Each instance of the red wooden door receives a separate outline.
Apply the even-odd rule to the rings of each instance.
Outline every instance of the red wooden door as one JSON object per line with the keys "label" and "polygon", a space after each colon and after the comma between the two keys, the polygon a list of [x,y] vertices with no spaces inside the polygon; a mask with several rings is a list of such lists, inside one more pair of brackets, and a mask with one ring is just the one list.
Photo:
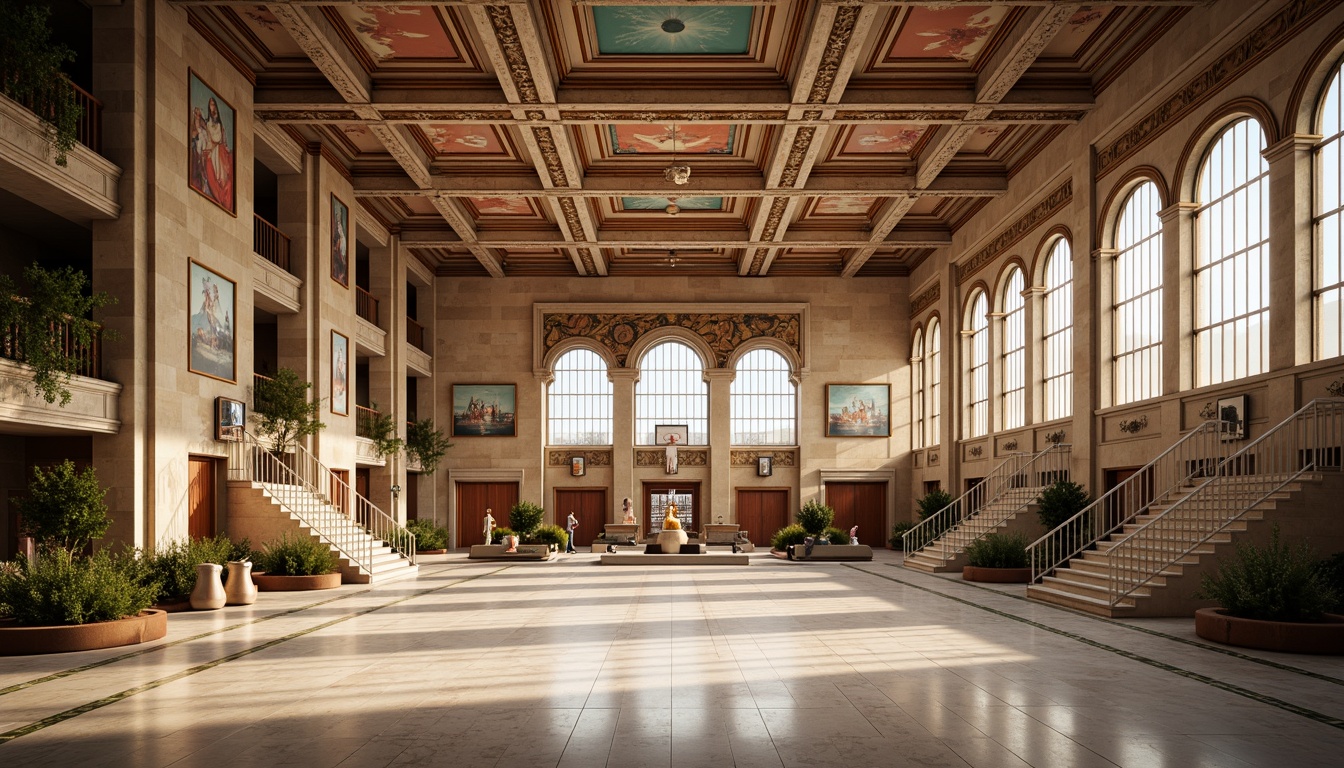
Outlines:
{"label": "red wooden door", "polygon": [[216,504],[215,461],[209,458],[189,457],[188,488],[188,535],[193,539],[211,538],[215,535],[216,525]]}
{"label": "red wooden door", "polygon": [[419,519],[418,514],[418,496],[420,475],[416,474],[408,474],[406,483],[403,492],[406,504],[407,521]]}
{"label": "red wooden door", "polygon": [[608,502],[606,489],[564,489],[556,488],[554,494],[555,498],[554,513],[555,524],[565,529],[568,514],[573,513],[579,522],[575,537],[575,547],[586,549],[591,542],[602,535],[607,519]]}
{"label": "red wooden door", "polygon": [[886,504],[887,482],[832,482],[826,484],[826,504],[835,510],[834,526],[846,531],[858,524],[860,541],[880,546],[888,537]]}
{"label": "red wooden door", "polygon": [[370,495],[371,477],[371,470],[367,468],[357,468],[355,471],[355,484],[354,489],[355,493],[367,499]]}
{"label": "red wooden door", "polygon": [[759,543],[769,542],[777,531],[791,523],[789,499],[790,491],[786,489],[738,489],[736,500],[737,521],[740,529],[746,531],[750,540]]}
{"label": "red wooden door", "polygon": [[342,469],[331,469],[331,491],[330,496],[332,505],[350,515],[349,480],[349,471]]}
{"label": "red wooden door", "polygon": [[459,482],[457,486],[456,543],[458,547],[465,548],[477,544],[484,544],[483,523],[486,510],[490,509],[498,527],[508,527],[509,509],[519,501],[519,490],[517,482]]}

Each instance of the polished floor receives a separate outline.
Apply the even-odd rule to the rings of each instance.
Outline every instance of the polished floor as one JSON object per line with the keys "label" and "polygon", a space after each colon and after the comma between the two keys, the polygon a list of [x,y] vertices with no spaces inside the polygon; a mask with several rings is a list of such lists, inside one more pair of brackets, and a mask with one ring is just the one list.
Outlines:
{"label": "polished floor", "polygon": [[677,766],[1062,766],[1294,766],[1344,765],[1344,657],[1303,657],[1229,650],[1196,639],[1191,620],[1108,621],[1026,601],[1021,587],[988,588],[899,569],[897,555],[880,551],[875,562],[852,565],[784,562],[756,553],[749,567],[599,567],[595,555],[579,554],[548,563],[476,564],[458,555],[424,566],[418,578],[370,588],[351,585],[326,593],[263,594],[256,606],[171,616],[169,637],[149,646],[43,657],[0,659],[0,766],[496,766]]}

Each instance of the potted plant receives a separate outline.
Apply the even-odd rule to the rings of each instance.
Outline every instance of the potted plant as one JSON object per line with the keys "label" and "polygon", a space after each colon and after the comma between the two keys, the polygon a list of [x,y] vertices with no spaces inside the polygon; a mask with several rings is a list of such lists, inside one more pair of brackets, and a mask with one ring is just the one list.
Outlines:
{"label": "potted plant", "polygon": [[24,270],[25,295],[21,296],[19,288],[8,274],[0,274],[0,355],[22,362],[31,369],[33,388],[48,404],[58,401],[63,408],[73,397],[67,386],[73,375],[79,372],[84,361],[79,355],[80,351],[89,350],[97,337],[113,339],[116,333],[105,331],[88,317],[94,311],[117,301],[103,291],[84,295],[89,281],[84,273],[67,266],[49,271],[35,263]]}
{"label": "potted plant", "polygon": [[533,533],[529,539],[525,539],[525,543],[545,544],[549,545],[552,551],[558,551],[567,547],[569,536],[564,529],[556,525],[540,525]]}
{"label": "potted plant", "polygon": [[913,523],[906,521],[901,521],[893,525],[892,531],[888,541],[889,547],[894,550],[899,550],[903,549],[903,538],[906,533],[913,528]]}
{"label": "potted plant", "polygon": [[[916,505],[920,521],[926,520],[953,503],[954,499],[950,493],[938,487],[916,501]],[[927,538],[931,539],[939,535],[951,525],[953,521],[948,518],[932,525],[937,529],[929,531]]]}
{"label": "potted plant", "polygon": [[278,540],[268,543],[256,558],[257,571],[253,572],[253,579],[260,591],[300,591],[337,588],[341,583],[338,560],[328,545],[308,536],[286,534]]}
{"label": "potted plant", "polygon": [[60,67],[75,59],[75,53],[70,48],[51,39],[50,8],[39,3],[0,2],[0,36],[4,37],[0,49],[0,69],[5,75],[0,81],[0,91],[29,108],[45,124],[48,142],[55,148],[55,164],[65,167],[68,153],[75,147],[78,125],[84,111],[77,100],[73,85]]}
{"label": "potted plant", "polygon": [[296,372],[288,368],[280,368],[273,378],[257,380],[253,390],[254,412],[259,432],[271,441],[273,454],[282,454],[289,451],[297,440],[316,434],[327,426],[319,420],[320,399],[310,398],[309,392],[312,384],[301,379]]}
{"label": "potted plant", "polygon": [[511,507],[509,515],[509,528],[517,534],[522,541],[531,541],[538,528],[542,525],[544,518],[544,508],[534,503],[526,501],[519,501]]}
{"label": "potted plant", "polygon": [[1202,638],[1229,645],[1293,653],[1326,654],[1344,654],[1344,616],[1327,612],[1338,607],[1340,599],[1306,543],[1292,546],[1281,541],[1279,527],[1274,525],[1268,546],[1262,547],[1239,543],[1232,559],[1222,562],[1214,574],[1204,574],[1196,598],[1215,600],[1221,607],[1198,609],[1195,619],[1196,633]]}
{"label": "potted plant", "polygon": [[245,539],[235,544],[226,534],[220,534],[213,538],[195,539],[188,538],[172,541],[153,550],[140,553],[141,572],[140,581],[144,584],[156,584],[158,588],[153,607],[170,612],[189,610],[188,598],[196,584],[196,566],[205,563],[213,563],[225,567],[231,561],[247,560],[251,555],[250,542]]}
{"label": "potted plant", "polygon": [[415,519],[407,522],[406,527],[416,538],[416,548],[417,554],[426,555],[447,554],[448,533],[445,529],[434,526],[431,521]]}
{"label": "potted plant", "polygon": [[[811,536],[820,536],[834,522],[834,509],[814,499],[808,501],[795,515],[796,522]],[[846,534],[845,543],[849,542]]]}
{"label": "potted plant", "polygon": [[432,474],[449,447],[453,445],[444,435],[442,431],[436,428],[432,419],[424,419],[411,422],[408,426],[405,447],[408,458],[418,462],[421,470],[424,474]]}
{"label": "potted plant", "polygon": [[808,531],[801,524],[793,524],[776,531],[771,540],[772,552],[785,553],[790,545],[802,544],[808,535]]}
{"label": "potted plant", "polygon": [[963,580],[992,583],[1028,583],[1031,578],[1027,549],[1028,541],[1024,534],[989,533],[965,548],[970,563],[962,569]]}

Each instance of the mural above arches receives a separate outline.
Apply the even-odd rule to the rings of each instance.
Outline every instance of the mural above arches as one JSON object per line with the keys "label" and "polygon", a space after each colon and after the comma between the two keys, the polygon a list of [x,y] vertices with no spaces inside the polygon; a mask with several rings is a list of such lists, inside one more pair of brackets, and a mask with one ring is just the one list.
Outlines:
{"label": "mural above arches", "polygon": [[789,347],[799,360],[803,360],[804,314],[799,311],[651,312],[628,311],[612,312],[542,312],[540,316],[540,355],[542,359],[556,346],[567,340],[577,338],[590,339],[608,348],[618,367],[626,367],[632,347],[647,333],[664,328],[682,328],[700,337],[713,352],[715,367],[726,368],[735,350],[752,339],[772,339]]}

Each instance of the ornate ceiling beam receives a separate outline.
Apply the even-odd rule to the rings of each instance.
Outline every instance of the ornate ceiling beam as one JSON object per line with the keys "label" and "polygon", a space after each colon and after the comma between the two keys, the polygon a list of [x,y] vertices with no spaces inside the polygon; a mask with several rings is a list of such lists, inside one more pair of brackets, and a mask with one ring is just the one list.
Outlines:
{"label": "ornate ceiling beam", "polygon": [[490,231],[478,241],[467,243],[452,231],[410,229],[401,231],[401,242],[408,247],[476,247],[488,249],[517,250],[553,249],[570,247],[624,249],[667,249],[669,243],[675,243],[676,248],[719,249],[766,247],[773,249],[835,250],[861,248],[893,250],[941,247],[951,245],[951,232],[889,230],[882,240],[875,241],[868,230],[851,230],[819,232],[792,231],[780,242],[763,243],[744,238],[741,228],[720,230],[706,229],[689,232],[682,230],[604,230],[600,239],[592,241],[572,241],[555,232],[519,231]]}
{"label": "ornate ceiling beam", "polygon": [[[427,197],[431,196],[450,197],[606,198],[627,196],[680,197],[698,196],[729,197],[760,194],[765,188],[761,177],[740,177],[696,170],[689,185],[679,186],[660,178],[586,176],[584,188],[547,188],[537,179],[517,176],[483,177],[442,173],[434,176],[428,188],[401,176],[354,176],[355,196],[369,198]],[[917,188],[913,177],[884,175],[871,177],[833,176],[815,177],[800,188],[769,190],[773,197],[812,197],[816,196],[857,197],[910,195],[936,197],[999,197],[1007,192],[1006,174],[981,174],[967,177],[939,177],[926,187]]]}
{"label": "ornate ceiling beam", "polygon": [[319,10],[297,7],[287,4],[275,4],[267,7],[346,103],[342,103],[341,107],[348,109],[348,103],[368,103],[372,92],[371,79],[348,48],[338,42],[338,36],[334,27]]}
{"label": "ornate ceiling beam", "polygon": [[[954,4],[957,0],[818,0],[818,5],[863,6],[913,6],[944,7]],[[530,0],[395,0],[398,6],[444,5],[448,6],[527,5]],[[1217,0],[1108,0],[1105,4],[1113,6],[1186,7],[1211,5]],[[706,6],[772,6],[782,4],[785,0],[682,0],[683,4]],[[168,0],[169,5],[186,7],[199,6],[215,6],[250,7],[258,5],[254,0]],[[577,6],[636,5],[668,6],[668,0],[571,0]],[[287,6],[338,6],[369,5],[368,0],[284,0]],[[1058,0],[1013,0],[1010,4],[1021,6],[1053,6]],[[971,0],[966,4],[978,4],[983,0]]]}

